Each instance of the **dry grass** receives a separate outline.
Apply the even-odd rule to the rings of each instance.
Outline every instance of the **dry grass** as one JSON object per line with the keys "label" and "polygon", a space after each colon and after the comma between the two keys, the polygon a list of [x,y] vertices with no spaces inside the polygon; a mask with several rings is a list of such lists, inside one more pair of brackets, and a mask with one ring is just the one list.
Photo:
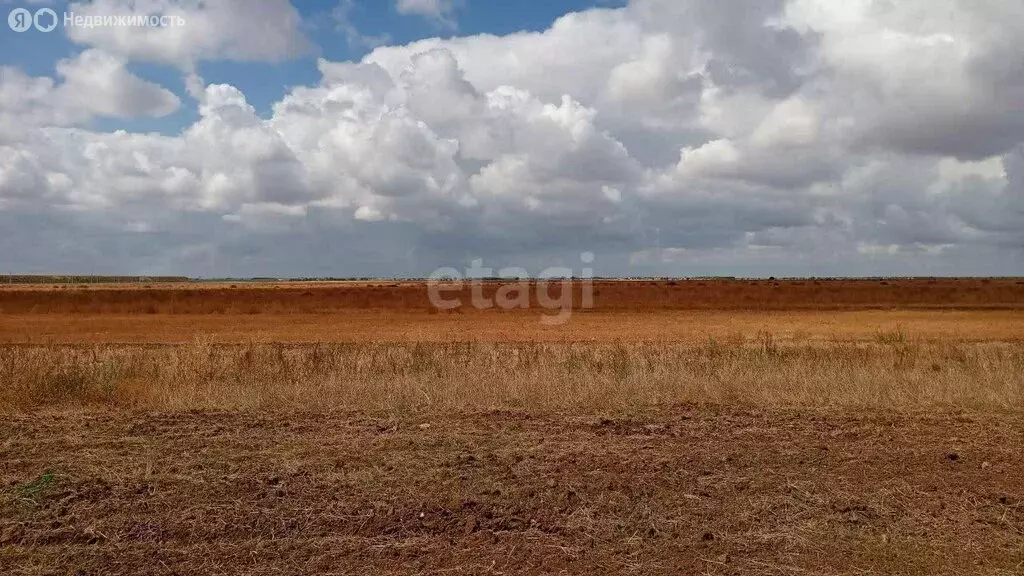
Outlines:
{"label": "dry grass", "polygon": [[202,340],[179,346],[8,346],[0,349],[0,406],[10,411],[50,406],[107,406],[155,410],[292,408],[296,409],[443,410],[504,409],[594,411],[695,402],[779,407],[802,406],[854,408],[1016,410],[1024,408],[1024,345],[1001,343],[942,343],[913,341],[899,330],[879,334],[877,343],[839,343],[823,345],[780,344],[768,331],[755,338],[726,341],[710,340],[699,346],[668,343],[391,343],[287,345],[281,344],[216,345]]}
{"label": "dry grass", "polygon": [[576,314],[563,325],[542,325],[540,312],[532,311],[446,315],[409,311],[356,311],[330,314],[238,315],[139,315],[63,314],[0,315],[0,344],[185,344],[197,339],[226,344],[275,343],[451,342],[468,340],[494,342],[620,342],[656,341],[699,345],[711,339],[730,342],[738,338],[754,339],[760,332],[771,331],[781,343],[878,342],[879,335],[899,329],[919,340],[951,342],[1024,342],[1024,311],[1000,310],[934,311],[910,310],[885,311],[867,310],[837,312],[815,311],[686,311],[664,310],[633,312],[596,311]]}

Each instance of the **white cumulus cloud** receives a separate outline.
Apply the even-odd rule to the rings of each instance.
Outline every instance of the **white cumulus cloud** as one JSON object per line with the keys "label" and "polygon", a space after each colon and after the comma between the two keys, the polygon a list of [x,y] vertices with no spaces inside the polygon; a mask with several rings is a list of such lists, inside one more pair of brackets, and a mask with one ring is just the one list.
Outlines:
{"label": "white cumulus cloud", "polygon": [[[117,244],[138,247],[125,257],[150,271],[202,273],[233,262],[227,273],[421,273],[479,256],[514,265],[562,263],[583,251],[595,252],[604,273],[927,274],[1024,274],[1024,86],[1024,11],[1013,1],[907,0],[901,3],[752,0],[727,5],[714,1],[634,0],[622,8],[589,10],[564,16],[545,31],[428,39],[401,46],[379,46],[357,62],[318,61],[319,82],[289,88],[266,115],[258,115],[238,87],[200,81],[193,65],[207,59],[276,60],[308,49],[295,9],[286,2],[250,4],[99,0],[73,9],[182,13],[189,24],[175,31],[72,31],[83,52],[58,64],[56,78],[29,76],[16,67],[0,67],[0,230],[6,240],[44,224],[82,242],[82,262]],[[187,72],[199,119],[177,134],[102,133],[87,127],[93,117],[161,116],[179,108],[177,96],[128,72],[128,61],[163,62]],[[41,242],[18,241],[23,249],[7,257],[16,268],[58,257]],[[453,3],[401,2],[398,10],[438,18],[452,17]]]}

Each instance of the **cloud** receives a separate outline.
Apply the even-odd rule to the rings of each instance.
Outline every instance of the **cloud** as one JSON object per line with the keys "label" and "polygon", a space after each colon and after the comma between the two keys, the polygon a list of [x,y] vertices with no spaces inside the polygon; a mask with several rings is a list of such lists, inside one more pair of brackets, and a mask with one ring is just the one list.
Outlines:
{"label": "cloud", "polygon": [[[496,265],[577,264],[579,251],[595,251],[599,273],[844,274],[1024,274],[1024,77],[1019,59],[1024,15],[1014,2],[902,2],[897,5],[816,0],[745,1],[739,14],[710,1],[635,0],[622,8],[589,10],[564,16],[545,31],[428,39],[401,46],[379,46],[356,63],[319,60],[320,82],[289,89],[267,117],[258,116],[239,89],[189,76],[200,119],[177,135],[96,132],[82,127],[91,116],[162,114],[179,106],[159,88],[129,74],[125,58],[155,58],[156,44],[126,48],[108,36],[93,40],[98,47],[58,66],[59,80],[29,77],[9,66],[0,75],[0,216],[7,217],[4,238],[22,228],[15,215],[82,233],[98,254],[113,242],[140,243],[133,261],[168,272],[208,271],[230,259],[235,273],[421,273],[483,256]],[[181,67],[202,58],[289,54],[288,25],[262,47],[250,49],[235,33],[177,50],[169,39],[165,60]],[[44,248],[32,247],[17,263],[47,258]],[[263,9],[287,13],[290,7],[269,3]]]}
{"label": "cloud", "polygon": [[941,0],[928,4],[914,2],[887,4],[852,2],[840,10],[822,0],[794,0],[788,4],[781,21],[801,31],[816,33],[821,40],[816,62],[822,72],[811,86],[820,92],[826,114],[848,126],[850,138],[857,146],[890,148],[913,154],[949,155],[964,159],[980,159],[1005,152],[1024,136],[1024,118],[1018,105],[1024,89],[1024,66],[1019,64],[1020,36],[1024,31],[1024,10],[1014,2],[989,2],[983,6],[951,0]]}
{"label": "cloud", "polygon": [[301,29],[302,17],[288,0],[263,0],[256,2],[241,0],[219,0],[215,2],[204,2],[197,0],[93,0],[89,2],[72,2],[66,10],[76,17],[88,18],[118,16],[168,16],[173,25],[158,27],[116,26],[70,26],[66,28],[68,36],[75,43],[99,48],[128,60],[169,64],[191,72],[198,61],[218,59],[275,62],[309,53],[314,48]]}
{"label": "cloud", "polygon": [[57,62],[56,68],[60,83],[48,77],[29,77],[14,67],[0,67],[0,143],[17,137],[30,129],[46,126],[64,126],[87,122],[94,117],[131,118],[142,116],[160,117],[175,112],[180,106],[180,100],[171,92],[153,83],[141,79],[126,70],[125,62],[103,51],[90,49],[74,57]]}
{"label": "cloud", "polygon": [[386,34],[376,36],[363,34],[351,21],[351,13],[356,7],[355,0],[340,0],[333,10],[331,16],[335,22],[335,28],[344,35],[350,48],[356,49],[375,48],[390,42],[390,36]]}
{"label": "cloud", "polygon": [[57,74],[65,79],[59,97],[63,106],[82,105],[94,114],[108,117],[127,118],[142,116],[164,116],[177,110],[180,105],[179,99],[171,92],[153,83],[140,79],[127,71],[124,62],[99,50],[92,49],[80,53],[74,58],[60,61],[57,65]]}
{"label": "cloud", "polygon": [[399,14],[408,15],[417,15],[426,17],[446,27],[453,28],[457,27],[454,15],[456,8],[456,0],[397,0],[396,9]]}

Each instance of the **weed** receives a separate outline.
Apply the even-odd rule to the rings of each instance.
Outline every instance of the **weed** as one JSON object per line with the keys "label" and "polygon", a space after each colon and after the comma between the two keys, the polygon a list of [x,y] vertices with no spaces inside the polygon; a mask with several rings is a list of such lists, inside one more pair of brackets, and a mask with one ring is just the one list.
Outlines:
{"label": "weed", "polygon": [[887,345],[893,345],[906,344],[908,340],[907,336],[902,326],[898,325],[891,330],[875,332],[875,340],[878,344]]}
{"label": "weed", "polygon": [[51,471],[47,471],[34,481],[17,486],[15,491],[18,498],[23,501],[27,501],[33,504],[38,504],[39,500],[49,491],[54,487],[57,477],[55,473]]}

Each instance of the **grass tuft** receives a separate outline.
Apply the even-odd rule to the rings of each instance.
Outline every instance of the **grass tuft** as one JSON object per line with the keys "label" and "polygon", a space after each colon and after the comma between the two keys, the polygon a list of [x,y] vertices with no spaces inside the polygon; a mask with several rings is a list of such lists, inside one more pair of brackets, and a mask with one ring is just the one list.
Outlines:
{"label": "grass tuft", "polygon": [[895,328],[885,331],[878,331],[875,336],[875,342],[884,345],[898,345],[907,343],[908,339],[907,335],[902,326],[897,325]]}

